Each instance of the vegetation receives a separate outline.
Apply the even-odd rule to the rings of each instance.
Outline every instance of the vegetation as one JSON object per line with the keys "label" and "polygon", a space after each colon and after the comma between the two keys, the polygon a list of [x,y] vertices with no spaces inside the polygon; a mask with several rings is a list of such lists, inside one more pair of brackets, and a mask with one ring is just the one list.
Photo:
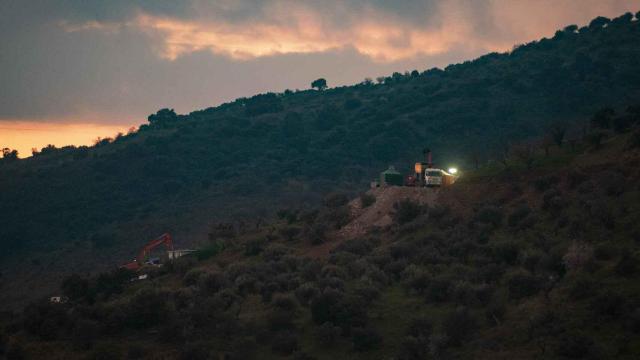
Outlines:
{"label": "vegetation", "polygon": [[[119,249],[167,229],[178,233],[213,217],[219,219],[203,234],[201,250],[194,254],[146,271],[149,279],[138,281],[126,270],[66,277],[61,286],[65,301],[56,304],[43,299],[30,303],[23,311],[0,317],[0,355],[9,358],[41,357],[70,358],[275,358],[288,356],[296,359],[445,358],[636,358],[640,350],[640,256],[638,252],[640,209],[638,125],[640,121],[637,103],[640,23],[625,15],[613,20],[598,17],[587,27],[568,26],[553,37],[440,70],[399,74],[349,87],[281,94],[265,94],[181,116],[169,108],[158,111],[136,132],[101,141],[91,148],[46,149],[23,161],[6,152],[0,166],[0,240],[11,255],[67,246],[69,253]],[[389,215],[393,223],[352,239],[341,237],[340,230],[351,221],[350,197],[390,162],[413,158],[426,143],[445,159],[460,158],[481,148],[492,150],[476,171],[469,171],[434,204],[423,205],[399,198]],[[358,201],[362,207],[373,206],[380,200],[363,194]]]}
{"label": "vegetation", "polygon": [[[437,358],[635,358],[640,351],[640,278],[640,255],[637,250],[640,195],[639,150],[626,148],[640,125],[634,121],[627,131],[616,135],[614,129],[604,130],[609,139],[596,149],[586,140],[575,145],[577,150],[558,146],[547,156],[541,147],[533,151],[534,165],[515,155],[507,160],[511,165],[488,177],[481,175],[485,168],[460,180],[437,205],[422,205],[400,198],[392,211],[394,223],[356,239],[341,239],[334,231],[349,221],[348,215],[334,216],[350,204],[344,193],[334,192],[325,197],[320,208],[309,211],[286,209],[278,212],[279,220],[247,230],[221,224],[210,228],[209,244],[199,252],[156,269],[147,269],[149,280],[130,282],[134,274],[122,269],[89,278],[71,274],[61,284],[66,303],[35,302],[0,326],[0,351],[26,357],[48,348],[49,354],[69,358],[113,358],[134,357],[211,358],[226,356],[233,358],[387,358],[410,359]],[[322,239],[333,248],[327,256],[315,255],[315,228],[326,229]],[[464,198],[466,207],[451,207]]]}

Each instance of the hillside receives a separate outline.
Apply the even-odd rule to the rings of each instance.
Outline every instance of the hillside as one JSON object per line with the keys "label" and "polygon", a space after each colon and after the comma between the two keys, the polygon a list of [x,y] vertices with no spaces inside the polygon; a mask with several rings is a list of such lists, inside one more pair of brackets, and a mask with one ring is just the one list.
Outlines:
{"label": "hillside", "polygon": [[[337,192],[325,198],[321,207],[310,211],[280,210],[278,221],[232,231],[220,229],[209,234],[210,241],[196,256],[183,258],[164,267],[145,271],[151,279],[131,283],[132,273],[117,271],[90,278],[76,275],[66,278],[61,289],[70,302],[54,305],[45,300],[30,304],[22,314],[6,317],[0,339],[0,350],[12,356],[25,355],[55,359],[95,358],[267,359],[272,358],[317,359],[425,358],[524,359],[635,359],[640,353],[640,255],[638,251],[640,211],[640,128],[635,128],[617,135],[608,129],[575,144],[535,150],[531,162],[513,157],[505,165],[497,163],[467,173],[450,188],[440,190],[413,188],[377,189],[353,202]],[[356,221],[369,223],[364,235],[351,239],[335,235]],[[367,208],[392,220],[381,227],[374,216],[365,221]],[[389,197],[397,200],[389,208]]]}
{"label": "hillside", "polygon": [[[108,268],[130,258],[141,244],[164,231],[171,231],[179,244],[188,245],[205,241],[209,226],[218,222],[241,219],[247,223],[258,223],[283,208],[294,204],[301,209],[317,206],[325,193],[340,190],[354,195],[391,162],[406,172],[427,145],[434,150],[440,163],[472,164],[476,159],[481,163],[501,155],[506,144],[546,134],[553,125],[566,126],[570,138],[578,138],[594,111],[608,105],[620,112],[640,99],[640,23],[629,13],[611,21],[599,17],[586,27],[568,26],[550,38],[518,46],[508,53],[487,55],[475,60],[438,69],[391,75],[377,83],[366,81],[357,85],[330,89],[263,94],[179,116],[167,108],[149,117],[149,122],[130,134],[102,140],[92,147],[46,148],[31,158],[14,161],[9,157],[0,162],[0,257],[4,282],[16,280],[31,292],[38,282],[51,287],[58,275],[70,270],[83,273]],[[11,295],[19,298],[23,295],[17,290]]]}

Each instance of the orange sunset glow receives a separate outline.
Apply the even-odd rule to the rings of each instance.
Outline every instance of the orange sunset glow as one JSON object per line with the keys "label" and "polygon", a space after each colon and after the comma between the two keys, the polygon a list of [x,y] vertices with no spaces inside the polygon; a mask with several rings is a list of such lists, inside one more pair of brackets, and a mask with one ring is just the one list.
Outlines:
{"label": "orange sunset glow", "polygon": [[6,121],[0,122],[0,147],[6,147],[18,150],[19,156],[23,158],[30,156],[33,148],[40,149],[50,144],[59,147],[70,145],[80,146],[81,145],[93,145],[97,138],[113,137],[119,132],[125,133],[129,127],[124,125],[94,124],[74,124],[64,123],[60,124],[18,121]]}

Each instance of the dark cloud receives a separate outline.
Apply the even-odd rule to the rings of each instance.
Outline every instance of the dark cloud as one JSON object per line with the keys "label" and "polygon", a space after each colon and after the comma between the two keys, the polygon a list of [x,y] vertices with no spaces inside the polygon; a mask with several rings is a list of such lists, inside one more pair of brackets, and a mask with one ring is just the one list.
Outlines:
{"label": "dark cloud", "polygon": [[[508,50],[511,45],[550,35],[558,28],[570,23],[584,23],[597,15],[615,16],[627,10],[633,10],[634,1],[601,2],[597,0],[555,1],[483,1],[464,0],[436,1],[344,0],[309,1],[253,0],[189,1],[61,0],[55,1],[5,0],[0,2],[0,74],[3,84],[0,88],[0,120],[19,119],[50,121],[96,121],[108,123],[141,123],[149,112],[167,106],[185,112],[260,92],[308,87],[311,80],[323,76],[333,85],[351,84],[368,77],[415,69],[422,70],[468,59],[496,49]],[[182,42],[170,57],[169,44]],[[160,20],[165,21],[164,29],[156,26]]]}

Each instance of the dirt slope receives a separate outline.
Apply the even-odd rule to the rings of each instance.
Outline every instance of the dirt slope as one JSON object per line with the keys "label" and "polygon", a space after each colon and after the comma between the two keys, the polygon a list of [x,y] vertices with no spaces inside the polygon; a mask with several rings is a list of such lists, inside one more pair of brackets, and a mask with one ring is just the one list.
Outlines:
{"label": "dirt slope", "polygon": [[394,204],[405,199],[409,199],[420,204],[434,205],[436,203],[440,189],[435,188],[405,187],[392,186],[372,189],[366,193],[375,196],[376,200],[375,203],[366,208],[362,208],[360,198],[355,199],[350,202],[352,221],[338,232],[339,237],[346,239],[354,238],[365,234],[369,230],[376,227],[385,227],[391,224],[392,220],[391,216],[394,210]]}

